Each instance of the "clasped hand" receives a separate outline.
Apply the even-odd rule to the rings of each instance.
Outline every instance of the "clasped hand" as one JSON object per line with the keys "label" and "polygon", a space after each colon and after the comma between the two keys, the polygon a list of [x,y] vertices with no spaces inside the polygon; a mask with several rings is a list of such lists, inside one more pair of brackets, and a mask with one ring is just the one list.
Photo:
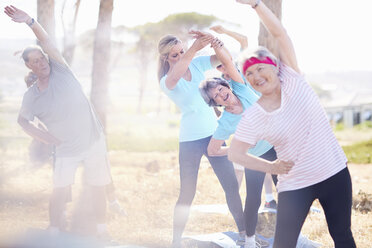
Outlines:
{"label": "clasped hand", "polygon": [[190,34],[196,39],[194,43],[195,45],[199,45],[199,49],[201,49],[210,44],[212,48],[217,49],[223,46],[223,42],[216,37],[215,37],[211,34],[207,32],[196,30],[190,30],[189,33]]}

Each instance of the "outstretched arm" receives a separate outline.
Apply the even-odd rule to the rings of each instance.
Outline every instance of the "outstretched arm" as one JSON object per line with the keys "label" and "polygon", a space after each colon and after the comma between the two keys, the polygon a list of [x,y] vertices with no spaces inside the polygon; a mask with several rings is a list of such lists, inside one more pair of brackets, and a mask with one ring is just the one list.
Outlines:
{"label": "outstretched arm", "polygon": [[209,156],[226,156],[228,152],[229,147],[227,146],[223,146],[224,142],[225,142],[224,140],[220,140],[212,138],[211,139],[208,145],[207,151]]}
{"label": "outstretched arm", "polygon": [[196,37],[196,39],[192,45],[185,53],[179,61],[169,70],[165,83],[168,89],[174,89],[177,84],[177,83],[182,77],[187,70],[192,60],[197,52],[209,44],[213,40],[213,36],[209,35],[204,35],[200,37]]}
{"label": "outstretched arm", "polygon": [[230,161],[237,163],[249,169],[263,172],[273,174],[288,174],[288,173],[294,165],[294,163],[290,161],[283,161],[278,159],[272,162],[255,156],[251,155],[247,153],[248,149],[251,148],[251,145],[235,138],[234,137],[228,150],[228,157]]}
{"label": "outstretched arm", "polygon": [[225,34],[231,37],[240,43],[241,49],[242,50],[246,49],[248,46],[248,40],[246,36],[242,34],[232,31],[220,25],[215,25],[217,26],[212,26],[210,29],[220,34]]}
{"label": "outstretched arm", "polygon": [[[232,79],[237,82],[244,83],[244,82],[233,62],[231,56],[229,52],[224,45],[222,41],[217,38],[214,38],[211,42],[211,46],[214,50],[216,54],[211,56],[211,63],[213,67],[217,67],[218,65],[223,64]],[[200,37],[204,35],[209,34],[208,33],[200,31],[192,31],[192,32],[196,37]]]}
{"label": "outstretched arm", "polygon": [[11,6],[6,6],[4,9],[4,13],[8,15],[14,22],[27,24],[32,30],[39,41],[41,46],[43,50],[48,56],[52,58],[58,62],[66,65],[66,63],[61,54],[52,42],[48,34],[47,33],[37,21],[31,17],[25,12],[22,10],[10,5]]}
{"label": "outstretched arm", "polygon": [[47,131],[40,128],[38,128],[33,125],[26,119],[20,115],[19,115],[17,120],[18,124],[22,127],[25,132],[33,138],[47,144],[53,144],[57,146],[61,144],[61,143],[62,142],[52,135]]}
{"label": "outstretched arm", "polygon": [[294,48],[292,42],[285,29],[280,21],[264,3],[260,0],[235,0],[240,3],[251,5],[257,13],[263,23],[267,29],[273,36],[277,40],[279,48],[279,56],[282,62],[292,68],[300,74],[300,70],[298,67],[297,61]]}

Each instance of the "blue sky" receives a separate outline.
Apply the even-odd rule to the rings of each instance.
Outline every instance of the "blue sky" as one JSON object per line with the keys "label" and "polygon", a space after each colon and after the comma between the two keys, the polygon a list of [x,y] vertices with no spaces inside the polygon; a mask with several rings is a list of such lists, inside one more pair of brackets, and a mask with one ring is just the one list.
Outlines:
{"label": "blue sky", "polygon": [[[346,0],[283,0],[283,23],[291,37],[295,46],[300,67],[305,72],[313,73],[317,72],[359,70],[372,70],[372,34],[371,30],[372,18],[371,12],[372,0],[356,0],[352,1]],[[149,22],[157,22],[170,14],[182,12],[189,12],[193,11],[205,14],[212,14],[227,21],[241,25],[230,25],[230,28],[247,35],[251,46],[257,45],[258,19],[255,13],[249,6],[241,5],[232,0],[188,0],[184,1],[172,0],[138,0],[129,2],[124,0],[114,0],[113,26],[123,25],[132,26]],[[90,28],[94,28],[97,22],[99,0],[81,0],[81,7],[77,25],[77,32],[80,33]],[[0,36],[10,38],[32,37],[32,33],[20,25],[10,22],[3,13],[0,17],[2,29]],[[14,0],[2,0],[2,8],[9,3],[36,15],[36,1]],[[220,36],[230,45],[229,41],[226,37]],[[56,0],[56,6],[60,5],[61,0]]]}

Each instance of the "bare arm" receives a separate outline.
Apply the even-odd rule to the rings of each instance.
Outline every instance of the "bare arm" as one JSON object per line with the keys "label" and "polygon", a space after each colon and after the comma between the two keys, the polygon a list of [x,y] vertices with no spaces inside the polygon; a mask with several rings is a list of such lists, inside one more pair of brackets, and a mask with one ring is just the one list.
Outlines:
{"label": "bare arm", "polygon": [[254,7],[258,2],[258,5],[254,8],[263,23],[267,29],[273,36],[277,40],[279,48],[279,56],[282,62],[292,68],[299,73],[301,73],[298,67],[295,51],[291,40],[281,22],[263,2],[258,0],[235,0],[238,2],[244,4],[248,4]]}
{"label": "bare arm", "polygon": [[167,74],[167,77],[165,83],[168,89],[174,89],[178,81],[180,80],[187,70],[190,64],[196,53],[197,52],[203,48],[211,42],[213,38],[213,36],[209,35],[205,35],[200,37],[197,37],[193,44],[185,53],[182,57],[170,70]]}
{"label": "bare arm", "polygon": [[226,156],[228,152],[229,147],[227,146],[223,146],[224,140],[220,140],[212,138],[211,139],[208,146],[207,151],[209,156]]}
{"label": "bare arm", "polygon": [[48,131],[38,128],[31,124],[28,120],[23,117],[19,115],[17,120],[18,124],[22,127],[25,132],[33,138],[47,144],[52,144],[57,145],[57,146],[61,144],[61,141],[59,140],[48,132]]}
{"label": "bare arm", "polygon": [[278,159],[272,162],[255,156],[251,155],[247,153],[248,149],[252,147],[250,144],[241,141],[234,138],[233,139],[230,145],[230,149],[228,151],[228,157],[231,161],[239,164],[249,169],[263,172],[273,174],[286,174],[290,171],[294,164],[293,162],[289,161],[290,162],[280,160]]}
{"label": "bare arm", "polygon": [[[237,69],[235,65],[229,52],[223,44],[219,39],[216,39],[212,41],[211,45],[213,48],[216,54],[217,65],[222,63],[230,77],[235,81],[244,84],[244,81]],[[211,58],[212,59],[213,55]]]}
{"label": "bare arm", "polygon": [[36,37],[38,39],[43,50],[48,56],[52,58],[58,62],[67,66],[67,65],[61,54],[55,46],[47,33],[37,21],[32,18],[25,12],[11,5],[5,7],[4,11],[12,20],[13,21],[19,23],[24,23],[30,26]]}
{"label": "bare arm", "polygon": [[212,26],[210,29],[220,34],[225,34],[231,37],[240,43],[241,49],[242,50],[246,49],[248,46],[248,40],[246,36],[242,34],[232,31],[220,25],[215,25],[217,26]]}

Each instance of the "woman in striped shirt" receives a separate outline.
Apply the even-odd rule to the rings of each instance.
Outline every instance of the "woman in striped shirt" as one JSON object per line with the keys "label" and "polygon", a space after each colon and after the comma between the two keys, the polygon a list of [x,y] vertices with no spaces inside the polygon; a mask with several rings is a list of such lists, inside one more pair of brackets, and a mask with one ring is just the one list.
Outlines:
{"label": "woman in striped shirt", "polygon": [[[267,49],[260,47],[251,53],[243,55],[242,72],[253,88],[262,94],[260,99],[244,112],[236,131],[228,153],[229,159],[251,169],[271,173],[279,168],[286,173],[279,175],[277,184],[278,196],[277,220],[274,243],[274,247],[288,248],[295,247],[299,233],[314,200],[318,199],[325,213],[329,231],[337,248],[346,247],[356,247],[351,230],[351,218],[352,188],[350,175],[347,166],[347,160],[333,133],[325,113],[316,94],[305,80],[298,67],[295,52],[291,41],[280,21],[276,17],[260,0],[237,0],[237,2],[250,5],[257,13],[263,23],[276,40],[279,47],[279,59],[275,58]],[[278,159],[272,162],[247,154],[247,150],[255,145],[260,140],[265,140],[271,143],[276,150]]]}

